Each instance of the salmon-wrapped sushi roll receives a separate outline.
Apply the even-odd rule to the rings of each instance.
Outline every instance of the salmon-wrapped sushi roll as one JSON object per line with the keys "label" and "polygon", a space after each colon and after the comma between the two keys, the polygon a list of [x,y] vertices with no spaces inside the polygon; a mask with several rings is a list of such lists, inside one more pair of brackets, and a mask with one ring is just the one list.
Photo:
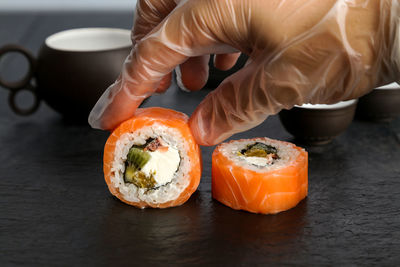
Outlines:
{"label": "salmon-wrapped sushi roll", "polygon": [[305,150],[290,143],[264,138],[254,138],[227,142],[218,146],[213,153],[212,160],[212,194],[213,198],[234,209],[240,210],[244,210],[255,213],[272,214],[287,210],[294,207],[303,199],[307,196],[308,186],[308,155]]}
{"label": "salmon-wrapped sushi roll", "polygon": [[141,208],[151,207],[156,208],[166,208],[180,205],[187,201],[192,194],[198,187],[201,175],[201,155],[199,146],[195,142],[188,125],[188,118],[184,113],[162,108],[147,108],[137,110],[134,117],[122,123],[111,135],[108,139],[104,151],[104,170],[105,180],[111,193],[125,203]]}

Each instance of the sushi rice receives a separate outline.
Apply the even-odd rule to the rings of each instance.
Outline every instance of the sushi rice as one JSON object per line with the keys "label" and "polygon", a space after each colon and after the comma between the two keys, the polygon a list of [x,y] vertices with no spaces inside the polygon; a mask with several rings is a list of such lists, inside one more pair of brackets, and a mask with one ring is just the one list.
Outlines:
{"label": "sushi rice", "polygon": [[[279,169],[286,166],[295,159],[299,155],[299,151],[291,149],[293,145],[292,144],[266,138],[255,138],[251,139],[247,139],[239,140],[232,141],[228,143],[222,143],[219,148],[222,153],[225,157],[229,158],[234,162],[236,166],[240,166],[253,171],[262,173],[266,171],[271,171]],[[238,156],[238,153],[249,145],[256,143],[257,142],[269,145],[275,147],[278,151],[279,160],[275,160],[266,164],[258,163],[260,162],[259,157],[250,157]]]}
{"label": "sushi rice", "polygon": [[163,108],[146,108],[138,110],[134,116],[117,127],[109,137],[104,148],[103,167],[105,180],[111,193],[125,203],[140,208],[167,208],[181,205],[188,200],[199,185],[202,169],[200,148],[196,143],[188,125],[188,115],[172,110]]}
{"label": "sushi rice", "polygon": [[[212,158],[212,194],[213,198],[225,205],[237,210],[243,210],[255,213],[269,214],[273,214],[293,208],[303,199],[307,196],[308,190],[308,155],[305,150],[290,143],[266,138],[248,139],[236,140],[221,144],[214,150]],[[262,160],[262,158],[267,158],[267,160]]]}
{"label": "sushi rice", "polygon": [[[140,129],[131,133],[123,134],[116,145],[115,154],[112,169],[114,175],[111,179],[112,183],[115,188],[118,188],[126,200],[134,202],[143,201],[157,203],[163,203],[175,199],[186,188],[190,181],[186,178],[190,167],[190,159],[187,154],[188,146],[178,131],[159,124],[154,124],[152,126]],[[174,174],[171,182],[161,186],[154,190],[143,188],[139,188],[131,183],[126,183],[124,180],[125,164],[129,150],[134,145],[144,145],[149,138],[155,138],[160,136],[169,146],[178,150],[179,151],[180,161],[178,169]]]}

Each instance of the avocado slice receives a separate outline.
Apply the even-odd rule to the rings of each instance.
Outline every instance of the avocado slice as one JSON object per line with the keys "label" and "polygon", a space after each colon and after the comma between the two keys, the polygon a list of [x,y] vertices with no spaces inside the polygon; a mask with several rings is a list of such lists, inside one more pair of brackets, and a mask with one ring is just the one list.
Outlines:
{"label": "avocado slice", "polygon": [[279,158],[277,154],[278,153],[277,148],[274,147],[260,142],[256,142],[256,143],[249,145],[244,149],[240,150],[240,154],[245,156],[248,157],[267,157],[270,153],[275,158]]}
{"label": "avocado slice", "polygon": [[127,183],[131,183],[135,185],[140,188],[154,188],[156,184],[153,174],[150,175],[150,177],[146,176],[141,170],[150,159],[151,157],[150,153],[142,150],[144,149],[137,146],[133,146],[128,152],[127,159],[125,163],[125,167],[124,180]]}

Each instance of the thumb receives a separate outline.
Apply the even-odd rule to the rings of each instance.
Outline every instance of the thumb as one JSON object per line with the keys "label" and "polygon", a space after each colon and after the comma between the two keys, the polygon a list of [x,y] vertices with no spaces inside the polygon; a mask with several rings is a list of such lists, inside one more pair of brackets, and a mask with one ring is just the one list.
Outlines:
{"label": "thumb", "polygon": [[300,90],[292,83],[273,78],[269,75],[267,70],[257,62],[251,62],[242,69],[224,80],[216,90],[208,94],[205,99],[201,102],[192,115],[189,122],[193,134],[198,144],[206,146],[210,146],[220,143],[234,134],[248,130],[260,124],[270,115],[276,114],[283,108],[291,108],[294,104],[304,103]]}
{"label": "thumb", "polygon": [[259,112],[260,108],[257,103],[257,91],[254,75],[251,75],[252,67],[248,65],[242,69],[224,80],[217,89],[207,95],[205,99],[201,102],[192,115],[190,119],[190,126],[197,142],[202,145],[209,146],[217,144],[223,141],[236,133],[244,131],[256,126],[266,119],[267,115],[263,112]]}

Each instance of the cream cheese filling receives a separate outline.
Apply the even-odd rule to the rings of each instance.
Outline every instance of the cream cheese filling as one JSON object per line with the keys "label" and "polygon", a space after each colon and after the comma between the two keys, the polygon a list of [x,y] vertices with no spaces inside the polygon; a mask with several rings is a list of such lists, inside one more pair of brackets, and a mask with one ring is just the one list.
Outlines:
{"label": "cream cheese filling", "polygon": [[153,176],[156,182],[156,186],[161,186],[166,184],[172,181],[173,177],[179,166],[180,160],[180,156],[178,150],[168,145],[168,150],[162,149],[157,150],[152,152],[148,151],[151,157],[149,161],[145,164],[141,170],[147,177]]}

